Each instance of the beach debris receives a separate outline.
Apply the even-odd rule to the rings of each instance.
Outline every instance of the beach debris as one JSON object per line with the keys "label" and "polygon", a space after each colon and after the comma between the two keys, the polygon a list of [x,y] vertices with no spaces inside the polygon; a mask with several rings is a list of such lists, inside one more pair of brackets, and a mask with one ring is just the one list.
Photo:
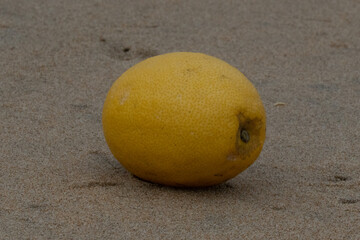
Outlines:
{"label": "beach debris", "polygon": [[287,104],[283,102],[277,102],[273,105],[276,106],[284,106]]}

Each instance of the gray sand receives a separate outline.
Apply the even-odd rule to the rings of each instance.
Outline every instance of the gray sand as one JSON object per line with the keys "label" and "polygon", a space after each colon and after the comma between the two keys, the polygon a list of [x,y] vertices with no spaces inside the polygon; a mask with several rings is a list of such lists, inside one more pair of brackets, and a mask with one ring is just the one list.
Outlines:
{"label": "gray sand", "polygon": [[[356,0],[280,1],[147,1],[108,1],[92,0],[86,1],[0,0],[0,239],[304,239],[360,239],[360,17],[360,2]],[[103,138],[101,120],[102,104],[111,85],[125,70],[140,61],[151,56],[174,51],[202,52],[225,60],[243,72],[256,86],[264,102],[267,113],[267,140],[260,157],[248,170],[224,184],[206,189],[174,189],[140,181],[124,170],[111,154]],[[275,105],[281,101],[286,105]]]}

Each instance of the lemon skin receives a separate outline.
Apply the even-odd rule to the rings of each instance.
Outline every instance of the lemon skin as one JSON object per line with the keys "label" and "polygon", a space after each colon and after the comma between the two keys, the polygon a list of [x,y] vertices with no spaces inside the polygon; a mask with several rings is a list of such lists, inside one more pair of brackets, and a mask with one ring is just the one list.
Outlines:
{"label": "lemon skin", "polygon": [[181,52],[175,52],[149,58],[130,68],[115,81],[108,93],[103,108],[103,130],[106,141],[115,158],[130,172],[139,178],[152,182],[172,186],[186,186],[191,187],[216,185],[234,177],[247,168],[258,158],[265,140],[266,119],[264,107],[257,91],[251,82],[238,70],[220,59],[199,53]]}

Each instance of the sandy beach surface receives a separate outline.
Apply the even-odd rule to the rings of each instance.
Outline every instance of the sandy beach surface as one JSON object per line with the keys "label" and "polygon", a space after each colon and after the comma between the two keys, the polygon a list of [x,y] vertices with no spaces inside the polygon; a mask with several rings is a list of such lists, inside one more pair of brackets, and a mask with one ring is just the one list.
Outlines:
{"label": "sandy beach surface", "polygon": [[[356,239],[360,239],[360,4],[358,0],[278,1],[244,0],[240,1],[120,0],[56,1],[34,0],[0,0],[0,239]],[[111,85],[125,70],[142,60],[155,55],[175,51],[201,52],[223,59],[243,72],[256,86],[263,100],[267,114],[267,139],[260,157],[249,169],[226,183],[211,188],[193,189],[178,189],[147,183],[133,177],[112,156],[103,137],[101,115],[104,99]]]}

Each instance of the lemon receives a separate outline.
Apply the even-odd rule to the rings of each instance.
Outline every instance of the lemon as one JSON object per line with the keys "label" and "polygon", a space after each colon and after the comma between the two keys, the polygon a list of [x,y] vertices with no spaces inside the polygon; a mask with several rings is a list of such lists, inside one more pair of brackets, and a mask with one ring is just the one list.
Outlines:
{"label": "lemon", "polygon": [[141,179],[156,183],[173,186],[208,186],[218,184],[234,177],[247,168],[256,160],[260,153],[265,140],[266,117],[264,107],[257,91],[250,81],[240,72],[235,68],[221,60],[201,53],[175,52],[149,58],[137,64],[129,69],[115,81],[108,93],[103,108],[103,129],[105,138],[110,149],[117,160],[130,172]]}

